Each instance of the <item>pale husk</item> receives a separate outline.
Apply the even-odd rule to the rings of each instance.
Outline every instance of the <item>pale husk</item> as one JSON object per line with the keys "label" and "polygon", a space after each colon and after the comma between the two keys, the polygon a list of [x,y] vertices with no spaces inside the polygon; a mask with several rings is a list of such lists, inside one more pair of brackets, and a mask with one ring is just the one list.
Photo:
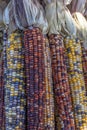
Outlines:
{"label": "pale husk", "polygon": [[76,28],[74,20],[68,8],[61,3],[57,1],[57,14],[58,18],[57,16],[59,23],[59,24],[63,33],[66,34],[70,35],[71,37],[71,35],[75,37],[76,35]]}
{"label": "pale husk", "polygon": [[87,49],[87,22],[84,16],[80,13],[76,13],[78,12],[74,13],[73,12],[73,17],[75,20],[75,24],[77,28],[77,35],[80,40],[84,41],[84,45]]}
{"label": "pale husk", "polygon": [[11,0],[5,9],[3,13],[3,21],[6,26],[8,26],[8,34],[10,34],[17,29],[17,28],[14,16],[13,11],[13,7],[12,2]]}
{"label": "pale husk", "polygon": [[45,8],[47,21],[48,21],[48,27],[49,25],[48,29],[48,33],[49,35],[52,34],[59,34],[59,33],[61,30],[61,28],[59,24],[59,20],[57,18],[57,11],[56,0],[49,2],[49,0],[44,4],[46,4]]}
{"label": "pale husk", "polygon": [[72,0],[56,0],[59,2],[65,5],[66,5],[70,4]]}
{"label": "pale husk", "polygon": [[43,8],[39,2],[38,0],[23,0],[24,7],[27,20],[28,24],[28,26],[30,26],[39,27],[42,31],[45,35],[46,34],[48,29],[48,25],[47,21],[45,17],[45,13]]}

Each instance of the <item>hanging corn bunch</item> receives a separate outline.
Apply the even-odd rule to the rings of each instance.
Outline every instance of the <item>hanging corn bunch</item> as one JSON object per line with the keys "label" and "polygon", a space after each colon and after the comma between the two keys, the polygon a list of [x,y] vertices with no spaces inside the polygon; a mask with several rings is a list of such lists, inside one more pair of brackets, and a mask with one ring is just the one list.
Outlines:
{"label": "hanging corn bunch", "polygon": [[86,96],[87,94],[87,50],[84,46],[82,41],[81,48],[82,46],[82,59],[83,71],[85,83],[86,89]]}
{"label": "hanging corn bunch", "polygon": [[82,61],[81,57],[82,59],[81,47],[80,42],[77,38],[76,40],[69,37],[68,36],[65,40],[66,51],[68,59],[68,68],[69,80],[71,88],[72,97],[73,103],[73,108],[75,117],[76,129],[77,130],[87,130],[87,109],[86,94],[84,81],[82,67]]}
{"label": "hanging corn bunch", "polygon": [[[71,129],[75,130],[74,118],[72,108],[72,106],[70,92],[69,82],[68,81],[67,70],[65,62],[66,61],[65,56],[65,52],[63,42],[63,38],[59,35],[50,35],[49,39],[50,43],[51,54],[52,60],[52,70],[53,78],[54,90],[54,94],[56,102],[57,103],[56,106],[58,110],[56,113],[58,115],[54,115],[57,116],[55,117],[59,119],[58,124],[60,121],[60,130],[71,130]],[[56,130],[58,130],[57,124],[56,126]]]}
{"label": "hanging corn bunch", "polygon": [[7,77],[5,88],[5,114],[6,118],[5,125],[5,130],[25,130],[26,126],[25,126],[26,124],[25,119],[26,115],[25,108],[26,104],[25,95],[25,85],[24,80],[25,82],[24,73],[24,55],[22,45],[22,41],[20,31],[19,33],[18,31],[11,34],[10,35],[6,46],[7,62],[6,78]]}
{"label": "hanging corn bunch", "polygon": [[44,42],[44,38],[40,30],[41,29],[35,28],[31,28],[33,29],[25,30],[24,35],[24,39],[25,55],[25,62],[26,76],[27,96],[27,129],[30,130],[36,130],[36,129],[40,130],[44,130],[44,110],[45,94],[45,86],[44,82],[45,78],[44,75],[45,77],[44,59],[43,44],[45,44]]}
{"label": "hanging corn bunch", "polygon": [[53,90],[52,76],[51,63],[50,49],[48,40],[45,36],[44,41],[45,44],[43,44],[44,46],[43,45],[44,49],[44,53],[45,65],[45,85],[46,89],[45,87],[46,91],[46,99],[45,103],[46,101],[45,106],[45,122],[44,120],[45,124],[45,130],[46,130],[50,129],[55,130],[55,126],[54,111],[54,105]]}

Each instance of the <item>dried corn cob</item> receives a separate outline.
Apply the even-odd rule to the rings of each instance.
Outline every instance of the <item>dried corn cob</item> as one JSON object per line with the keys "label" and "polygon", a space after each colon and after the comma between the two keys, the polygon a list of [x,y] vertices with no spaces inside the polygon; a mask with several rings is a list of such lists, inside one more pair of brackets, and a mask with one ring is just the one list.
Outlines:
{"label": "dried corn cob", "polygon": [[4,130],[4,79],[3,81],[4,75],[4,70],[3,66],[4,68],[3,63],[3,32],[0,32],[0,129],[3,130]]}
{"label": "dried corn cob", "polygon": [[45,42],[44,47],[44,52],[45,66],[45,82],[46,92],[46,96],[45,111],[45,130],[52,130],[50,129],[55,130],[55,126],[54,111],[54,99],[53,95],[54,97],[53,93],[53,89],[52,76],[51,64],[50,49],[48,40],[46,36],[44,38],[44,44]]}
{"label": "dried corn cob", "polygon": [[76,130],[87,130],[87,108],[86,104],[87,104],[86,98],[86,94],[84,81],[82,67],[82,61],[81,57],[82,59],[81,47],[80,42],[77,38],[76,40],[72,38],[68,37],[65,40],[66,51],[68,59],[68,69],[69,79],[71,87],[71,90],[73,102],[74,115],[75,115]]}
{"label": "dried corn cob", "polygon": [[82,61],[83,71],[85,83],[86,89],[86,96],[87,94],[87,49],[83,46],[83,42],[81,43],[82,51]]}
{"label": "dried corn cob", "polygon": [[[6,47],[8,40],[7,30],[4,30],[3,37],[3,64],[4,72],[3,71],[4,75],[3,81],[5,82],[3,82],[4,90],[4,98],[5,96],[5,90],[7,78],[7,60]],[[5,122],[6,124],[5,117],[5,116],[3,116],[4,121],[3,125],[5,129]],[[4,100],[4,108],[5,106],[5,98]],[[5,115],[5,107],[4,109],[4,115]]]}
{"label": "dried corn cob", "polygon": [[6,47],[7,61],[7,67],[6,76],[7,78],[5,88],[5,114],[6,118],[5,125],[5,130],[25,130],[26,126],[25,126],[26,124],[25,119],[26,115],[25,106],[26,108],[25,91],[25,86],[24,79],[25,81],[24,74],[24,55],[22,46],[22,42],[21,35],[19,31],[12,33],[9,37]]}
{"label": "dried corn cob", "polygon": [[36,129],[40,130],[44,130],[44,110],[45,94],[45,86],[44,82],[45,78],[44,71],[45,73],[44,62],[44,54],[43,50],[44,38],[39,28],[33,28],[31,29],[25,30],[24,35],[24,39],[25,55],[25,63],[26,75],[27,97],[27,116],[28,114],[27,121],[27,129],[30,130],[36,130]]}
{"label": "dried corn cob", "polygon": [[[56,115],[58,119],[59,116],[60,126],[61,130],[72,130],[70,129],[74,130],[75,129],[74,118],[72,108],[71,98],[70,94],[70,90],[67,74],[67,70],[65,62],[66,58],[65,60],[65,51],[63,43],[63,38],[59,35],[52,35],[49,37],[51,53],[52,61],[52,70],[53,76],[54,90],[56,102],[57,103],[56,105],[58,109],[57,115]],[[58,130],[57,126],[56,129],[57,130]]]}

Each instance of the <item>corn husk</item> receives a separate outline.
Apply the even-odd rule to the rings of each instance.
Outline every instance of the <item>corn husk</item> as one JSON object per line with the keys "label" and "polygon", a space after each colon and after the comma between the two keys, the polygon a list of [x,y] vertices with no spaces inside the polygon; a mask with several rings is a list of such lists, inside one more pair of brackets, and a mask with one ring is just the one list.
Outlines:
{"label": "corn husk", "polygon": [[19,1],[20,0],[13,0],[12,2],[13,8],[13,12],[16,23],[16,24],[18,28],[23,30],[24,28],[28,26],[27,20],[24,8],[23,0]]}
{"label": "corn husk", "polygon": [[44,0],[44,2],[46,6],[45,5],[46,16],[48,23],[48,27],[49,25],[48,30],[49,35],[52,34],[58,34],[61,30],[60,23],[59,25],[59,20],[57,18],[57,11],[56,0],[52,1],[54,0],[48,1],[50,0]]}
{"label": "corn husk", "polygon": [[84,13],[85,9],[86,0],[72,0],[71,7],[70,9],[72,13],[77,12],[79,12]]}
{"label": "corn husk", "polygon": [[47,33],[48,25],[47,20],[46,20],[43,8],[38,1],[39,0],[23,0],[24,7],[27,20],[28,24],[28,26],[30,26],[39,27],[45,35]]}
{"label": "corn husk", "polygon": [[3,30],[4,26],[3,17],[4,8],[5,8],[7,4],[6,1],[4,1],[0,0],[0,30]]}
{"label": "corn husk", "polygon": [[56,0],[59,2],[64,3],[62,4],[66,5],[70,4],[72,0]]}
{"label": "corn husk", "polygon": [[3,24],[3,11],[1,7],[0,8],[0,28]]}
{"label": "corn husk", "polygon": [[8,26],[9,30],[8,29],[8,34],[10,34],[17,29],[16,23],[13,12],[13,7],[12,2],[11,0],[5,9],[3,13],[3,20],[4,24]]}
{"label": "corn husk", "polygon": [[75,13],[74,12],[73,17],[75,21],[75,23],[77,30],[77,35],[80,40],[84,41],[84,43],[83,43],[85,48],[87,48],[87,22],[84,16],[80,13]]}
{"label": "corn husk", "polygon": [[86,18],[87,21],[87,0],[86,1],[85,8],[84,15]]}
{"label": "corn husk", "polygon": [[76,29],[75,25],[74,20],[70,12],[67,7],[66,7],[61,3],[57,1],[57,17],[60,24],[62,28],[62,32],[65,34],[71,35],[75,36],[76,34]]}

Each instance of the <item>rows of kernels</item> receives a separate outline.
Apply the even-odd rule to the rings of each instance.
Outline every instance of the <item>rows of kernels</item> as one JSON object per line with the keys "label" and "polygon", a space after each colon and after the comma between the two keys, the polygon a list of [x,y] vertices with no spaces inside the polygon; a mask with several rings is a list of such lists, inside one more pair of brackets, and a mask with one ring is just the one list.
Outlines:
{"label": "rows of kernels", "polygon": [[44,38],[40,30],[41,29],[35,28],[27,30],[24,31],[24,40],[25,56],[25,63],[26,75],[27,97],[27,116],[28,114],[27,121],[27,129],[32,130],[36,130],[36,129],[40,130],[44,130],[44,113],[45,91],[45,86],[44,82],[45,78],[44,71],[45,73],[44,62],[44,54],[43,50]]}
{"label": "rows of kernels", "polygon": [[[8,42],[6,41],[8,41],[8,37],[7,32],[8,31],[4,30],[3,37],[3,58],[4,66],[3,64],[4,72],[4,79],[3,77],[4,81],[3,79],[4,83],[3,82],[4,86],[3,85],[4,89],[4,94],[7,92],[5,90],[7,78],[7,59],[6,46]],[[5,103],[5,99],[4,101],[4,108],[5,108],[6,104]],[[5,120],[4,122],[4,129],[5,127]],[[5,113],[5,109],[4,109],[4,113]],[[5,117],[2,118],[5,119]]]}
{"label": "rows of kernels", "polygon": [[[49,116],[50,110],[49,97],[48,84],[49,80],[48,82],[48,71],[47,58],[46,49],[46,45],[45,44],[43,45],[44,49],[44,53],[45,67],[45,82],[46,96],[45,101],[44,114],[44,125],[46,130],[49,125],[50,127],[50,123]],[[46,39],[44,37],[44,43],[46,43]]]}
{"label": "rows of kernels", "polygon": [[45,66],[45,81],[46,95],[45,111],[45,129],[47,130],[51,129],[50,130],[52,129],[53,130],[55,129],[55,125],[54,112],[54,105],[53,90],[52,77],[51,62],[50,50],[49,43],[47,37],[44,38],[44,44],[45,42],[44,47],[44,52]]}
{"label": "rows of kernels", "polygon": [[71,87],[72,98],[73,102],[73,105],[74,109],[73,107],[75,117],[76,129],[79,130],[86,130],[87,128],[87,118],[86,111],[87,107],[86,109],[86,104],[85,87],[83,75],[82,66],[82,61],[81,57],[82,59],[81,47],[80,43],[78,39],[74,40],[76,39],[72,39],[68,37],[65,40],[66,54],[67,52],[68,62],[68,68],[69,80]]}
{"label": "rows of kernels", "polygon": [[[72,130],[70,129],[74,130],[75,129],[74,118],[72,109],[72,105],[70,93],[70,87],[69,87],[67,71],[65,60],[65,51],[63,43],[63,40],[61,36],[59,35],[52,35],[49,37],[51,53],[52,63],[52,70],[53,78],[54,90],[54,94],[56,101],[57,105],[56,106],[58,107],[58,111],[56,116],[59,117],[59,122],[61,123],[60,125],[62,130]],[[58,129],[57,127],[56,129]]]}
{"label": "rows of kernels", "polygon": [[54,108],[55,112],[55,130],[61,130],[61,121],[59,120],[60,118],[59,117],[58,108],[56,100],[56,98],[54,98],[55,102],[55,110]]}
{"label": "rows of kernels", "polygon": [[4,83],[3,85],[4,81],[3,79],[4,77],[4,69],[3,66],[4,68],[3,63],[3,58],[4,60],[3,55],[3,46],[4,48],[3,43],[3,32],[0,32],[0,129],[4,130]]}
{"label": "rows of kernels", "polygon": [[84,77],[86,89],[86,96],[87,94],[87,50],[84,46],[82,41],[81,45],[82,49],[82,64]]}
{"label": "rows of kernels", "polygon": [[21,35],[19,32],[15,32],[15,33],[10,34],[6,47],[7,61],[7,66],[6,75],[7,79],[5,87],[5,117],[6,115],[5,128],[7,130],[25,130],[26,120],[26,107],[25,92],[25,88],[24,67],[24,57]]}

